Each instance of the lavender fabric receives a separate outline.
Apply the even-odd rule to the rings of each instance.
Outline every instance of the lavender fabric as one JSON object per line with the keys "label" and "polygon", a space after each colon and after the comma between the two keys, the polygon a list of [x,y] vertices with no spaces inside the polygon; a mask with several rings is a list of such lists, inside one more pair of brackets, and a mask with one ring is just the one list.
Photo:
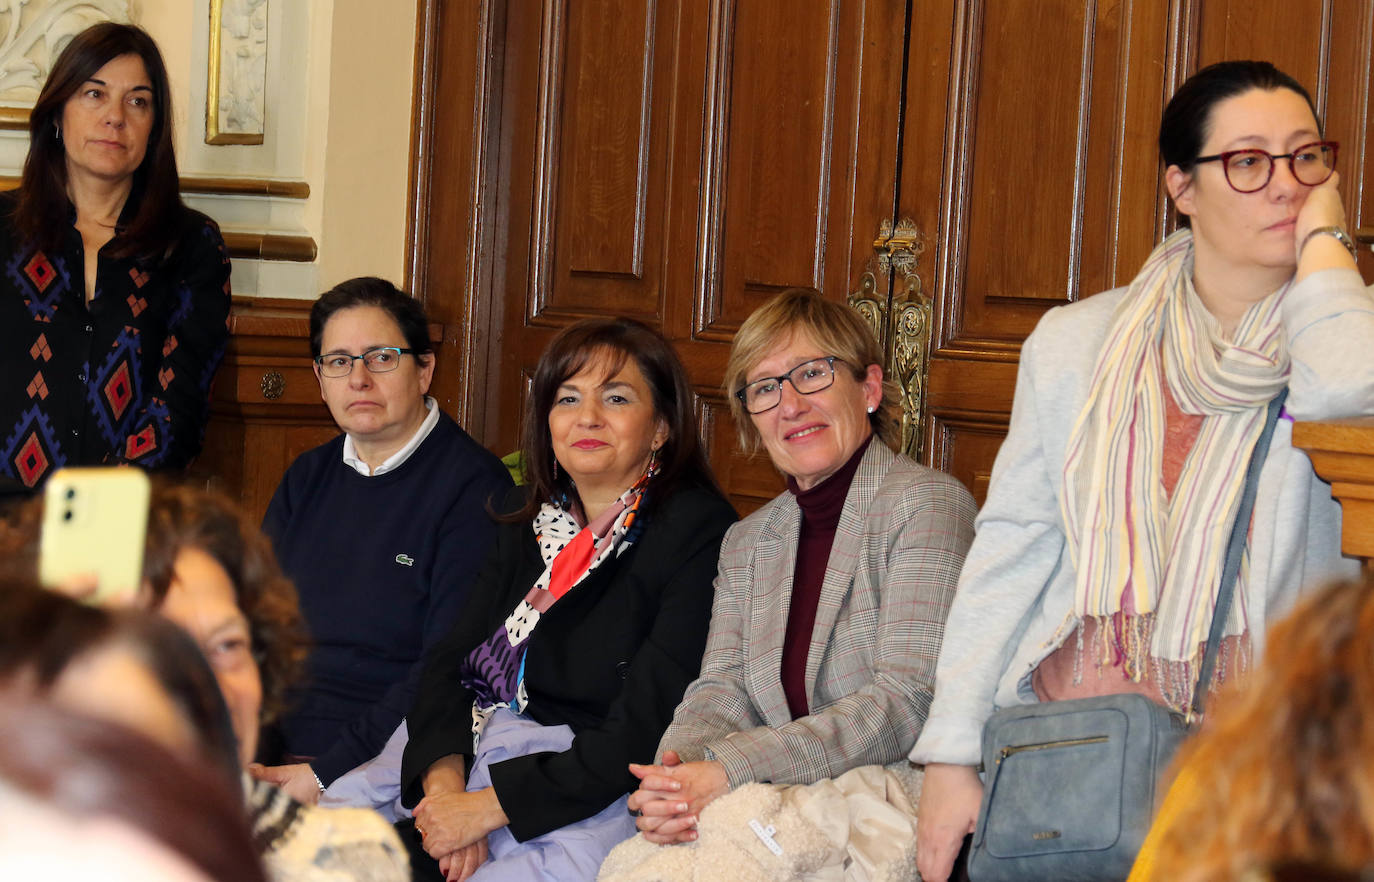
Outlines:
{"label": "lavender fabric", "polygon": [[413,816],[412,811],[404,806],[401,799],[400,774],[403,753],[408,742],[408,727],[404,718],[377,756],[363,763],[336,779],[321,796],[319,805],[330,808],[349,807],[372,808],[392,823]]}
{"label": "lavender fabric", "polygon": [[[507,827],[503,827],[488,835],[489,859],[471,878],[472,882],[573,882],[594,880],[603,861],[613,847],[637,833],[633,819],[628,813],[626,793],[596,815],[522,843],[516,841]],[[490,785],[490,765],[510,758],[540,752],[561,752],[570,748],[574,735],[567,725],[545,726],[503,708],[497,708],[485,727],[467,789],[474,792]]]}

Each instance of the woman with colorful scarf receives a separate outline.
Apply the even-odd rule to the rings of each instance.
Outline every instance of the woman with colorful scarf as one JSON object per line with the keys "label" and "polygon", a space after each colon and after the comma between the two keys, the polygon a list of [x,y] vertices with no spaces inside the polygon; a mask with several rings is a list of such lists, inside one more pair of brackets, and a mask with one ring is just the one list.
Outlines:
{"label": "woman with colorful scarf", "polygon": [[558,334],[536,367],[525,420],[524,470],[529,486],[510,498],[493,548],[469,595],[471,603],[455,629],[429,656],[409,725],[401,775],[403,802],[414,809],[417,879],[440,873],[448,879],[592,879],[609,848],[635,833],[624,799],[636,782],[627,764],[650,761],[684,689],[698,674],[709,622],[716,565],[722,537],[737,516],[718,490],[700,447],[690,385],[672,346],[648,327],[625,318],[581,321]]}
{"label": "woman with colorful scarf", "polygon": [[1136,691],[1177,710],[1188,706],[1211,620],[1227,538],[1268,402],[1287,387],[1289,396],[1261,474],[1246,556],[1225,630],[1214,685],[1242,673],[1264,648],[1266,624],[1287,611],[1304,590],[1358,569],[1339,549],[1340,510],[1291,439],[1292,421],[1374,413],[1374,300],[1358,274],[1335,171],[1338,144],[1325,140],[1310,98],[1300,84],[1266,62],[1212,64],[1185,82],[1166,107],[1159,138],[1167,189],[1184,225],[1157,247],[1130,285],[1047,313],[1023,347],[1011,421],[945,631],[931,712],[910,759],[927,765],[918,823],[918,868],[928,882],[947,879],[964,836],[973,830],[983,790],[977,772],[982,724],[998,707]]}

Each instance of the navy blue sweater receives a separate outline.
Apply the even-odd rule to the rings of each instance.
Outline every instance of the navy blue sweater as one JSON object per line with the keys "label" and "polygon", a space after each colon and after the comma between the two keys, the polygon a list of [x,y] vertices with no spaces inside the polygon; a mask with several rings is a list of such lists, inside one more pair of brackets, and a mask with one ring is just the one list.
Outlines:
{"label": "navy blue sweater", "polygon": [[414,701],[423,653],[451,629],[466,603],[469,585],[490,547],[495,528],[488,513],[488,501],[498,502],[512,483],[506,468],[443,413],[431,433],[397,470],[378,476],[362,476],[342,460],[343,435],[300,456],[287,471],[269,506],[262,528],[271,538],[284,570],[295,582],[313,642],[304,683],[290,693],[288,710],[276,727],[282,749],[292,755],[316,757],[310,765],[325,784],[378,753]]}

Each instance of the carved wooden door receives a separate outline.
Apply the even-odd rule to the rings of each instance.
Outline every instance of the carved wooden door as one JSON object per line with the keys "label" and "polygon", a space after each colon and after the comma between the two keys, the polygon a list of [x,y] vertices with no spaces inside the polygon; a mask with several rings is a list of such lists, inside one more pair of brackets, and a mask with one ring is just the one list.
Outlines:
{"label": "carved wooden door", "polygon": [[720,384],[733,332],[754,308],[780,289],[804,285],[842,300],[871,257],[874,230],[895,206],[906,10],[893,2],[627,2],[612,0],[549,1],[540,12],[507,19],[503,129],[511,133],[498,210],[507,236],[501,280],[504,331],[495,355],[498,395],[487,398],[485,423],[502,446],[515,445],[524,388],[539,355],[559,327],[587,315],[630,315],[657,327],[674,342],[690,371],[713,467],[738,506],[747,511],[780,491],[782,482],[764,457],[741,455]]}
{"label": "carved wooden door", "polygon": [[911,0],[747,0],[595,0],[458,4],[425,3],[412,283],[448,331],[436,391],[472,432],[498,452],[515,448],[528,375],[550,337],[563,325],[587,315],[628,314],[654,325],[676,344],[691,374],[714,468],[741,511],[778,493],[782,483],[764,458],[740,455],[719,383],[732,333],[753,308],[781,288],[804,285],[855,305],[880,328],[907,401],[907,449],[962,479],[980,500],[1009,415],[1019,345],[1046,309],[1127,282],[1169,225],[1154,139],[1164,99],[1191,69],[1225,57],[1268,57],[1312,87],[1330,135],[1343,141],[1340,167],[1355,226],[1366,242],[1374,235],[1370,76],[1374,1],[1281,0]]}

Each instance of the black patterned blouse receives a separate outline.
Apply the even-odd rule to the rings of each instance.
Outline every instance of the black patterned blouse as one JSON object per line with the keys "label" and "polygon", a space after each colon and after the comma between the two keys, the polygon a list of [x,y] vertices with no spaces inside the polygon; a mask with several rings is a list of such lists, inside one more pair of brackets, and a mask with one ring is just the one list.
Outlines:
{"label": "black patterned blouse", "polygon": [[190,211],[186,235],[163,266],[135,258],[99,257],[95,293],[88,309],[84,296],[84,252],[80,233],[72,226],[60,253],[46,253],[19,239],[11,224],[16,192],[0,193],[0,405],[0,473],[33,487],[59,466],[130,462],[152,468],[183,468],[198,454],[208,413],[210,384],[225,350],[230,299],[230,260],[216,224],[206,216]]}

